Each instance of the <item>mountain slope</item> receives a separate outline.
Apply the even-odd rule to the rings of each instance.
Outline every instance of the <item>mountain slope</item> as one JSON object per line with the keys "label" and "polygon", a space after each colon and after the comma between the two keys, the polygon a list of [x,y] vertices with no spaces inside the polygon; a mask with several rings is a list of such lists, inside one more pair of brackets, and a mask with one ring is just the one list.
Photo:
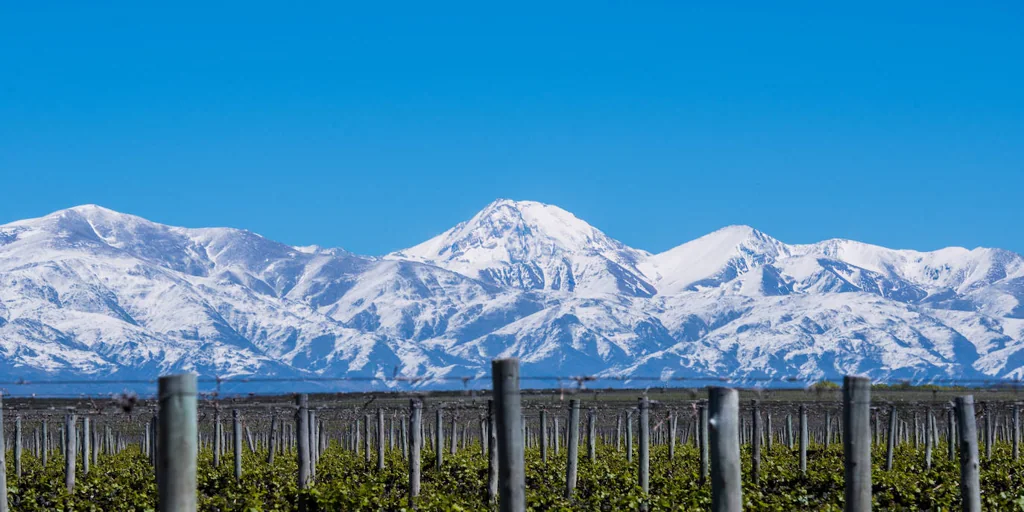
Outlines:
{"label": "mountain slope", "polygon": [[531,201],[515,201],[502,199],[490,204],[471,219],[419,245],[394,253],[390,257],[425,262],[494,284],[528,290],[553,290],[583,294],[622,294],[644,297],[652,296],[656,292],[637,268],[638,262],[650,256],[645,252],[629,248],[560,208]]}
{"label": "mountain slope", "polygon": [[420,245],[379,258],[319,247],[291,247],[240,229],[171,227],[89,204],[0,226],[0,366],[13,376],[35,379],[69,376],[148,378],[160,373],[187,370],[210,376],[346,377],[382,379],[400,375],[439,379],[425,385],[444,386],[444,377],[486,375],[490,358],[512,355],[522,358],[524,374],[543,376],[603,375],[627,378],[725,376],[741,379],[796,377],[811,380],[861,372],[878,379],[956,379],[1024,377],[1024,258],[1006,250],[950,248],[932,252],[894,250],[843,239],[791,246],[748,226],[730,226],[657,255],[626,246],[560,208],[529,201],[498,200],[465,222]]}

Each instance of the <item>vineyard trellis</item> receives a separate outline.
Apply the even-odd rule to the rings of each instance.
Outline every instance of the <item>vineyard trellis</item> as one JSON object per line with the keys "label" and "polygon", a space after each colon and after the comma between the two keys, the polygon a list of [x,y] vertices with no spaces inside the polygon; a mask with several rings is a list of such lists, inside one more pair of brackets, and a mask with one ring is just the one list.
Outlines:
{"label": "vineyard trellis", "polygon": [[[422,500],[423,480],[458,464],[449,458],[470,454],[483,460],[482,503],[504,510],[523,511],[530,502],[526,484],[530,468],[546,467],[566,452],[560,503],[582,504],[578,489],[581,469],[597,465],[604,454],[621,454],[643,509],[670,508],[658,499],[652,465],[668,467],[686,450],[694,455],[696,485],[708,489],[707,507],[718,512],[743,510],[748,486],[775,478],[764,471],[780,453],[792,453],[797,477],[807,480],[812,454],[827,454],[841,446],[843,509],[870,510],[874,504],[873,475],[895,471],[901,450],[923,451],[922,470],[931,471],[936,462],[957,465],[961,509],[982,510],[981,461],[993,460],[996,443],[1005,443],[1014,464],[1020,457],[1020,409],[1015,387],[923,391],[912,387],[883,390],[888,399],[873,398],[869,379],[847,376],[840,387],[815,387],[808,390],[738,389],[714,386],[698,390],[653,388],[602,393],[582,386],[598,379],[564,379],[578,386],[545,395],[522,389],[517,359],[498,359],[492,365],[492,389],[462,394],[376,394],[338,402],[329,395],[296,394],[294,398],[202,396],[199,378],[189,374],[160,377],[155,401],[121,397],[113,401],[15,398],[0,402],[0,512],[8,510],[13,495],[15,509],[55,503],[44,496],[25,497],[24,465],[27,454],[33,467],[51,468],[53,459],[62,463],[66,499],[97,475],[89,475],[103,457],[138,453],[151,468],[157,509],[191,511],[200,509],[199,467],[228,467],[235,483],[245,481],[249,453],[271,468],[286,458],[294,461],[292,508],[305,511],[322,510],[316,490],[330,482],[332,453],[349,452],[362,471],[383,474],[399,460],[406,471],[401,492],[403,508],[428,507]],[[993,397],[976,403],[974,393],[993,393]],[[946,461],[937,461],[936,454],[944,442]],[[873,468],[873,450],[880,450],[878,468]],[[892,399],[904,391],[913,399]],[[9,448],[12,456],[10,476],[6,456]],[[11,477],[17,484],[7,492]]]}

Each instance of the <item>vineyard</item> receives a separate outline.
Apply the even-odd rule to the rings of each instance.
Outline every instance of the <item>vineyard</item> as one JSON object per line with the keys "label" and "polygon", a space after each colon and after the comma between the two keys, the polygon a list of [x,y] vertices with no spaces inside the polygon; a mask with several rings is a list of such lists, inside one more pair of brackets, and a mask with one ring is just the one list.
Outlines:
{"label": "vineyard", "polygon": [[[239,510],[611,510],[788,510],[808,506],[820,510],[979,510],[1024,510],[1024,465],[1020,460],[1019,410],[1014,392],[988,390],[927,392],[876,390],[857,418],[851,389],[736,391],[723,388],[600,392],[585,390],[522,393],[495,385],[495,392],[406,395],[382,393],[285,397],[202,397],[161,392],[161,399],[128,404],[78,400],[9,399],[4,405],[5,476],[8,510],[40,511]],[[503,395],[520,411],[515,422],[502,415]],[[867,501],[850,494],[867,471]],[[870,467],[850,468],[857,461],[870,460]],[[517,445],[522,451],[521,467],[514,455]],[[980,401],[963,399],[973,393]]]}

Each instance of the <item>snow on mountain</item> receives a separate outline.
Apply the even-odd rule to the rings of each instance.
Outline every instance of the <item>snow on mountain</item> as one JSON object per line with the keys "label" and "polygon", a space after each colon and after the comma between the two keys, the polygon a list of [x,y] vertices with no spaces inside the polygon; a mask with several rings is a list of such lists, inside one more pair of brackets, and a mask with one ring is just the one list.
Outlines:
{"label": "snow on mountain", "polygon": [[932,252],[894,250],[843,239],[791,246],[748,226],[730,226],[656,255],[628,247],[558,207],[527,201],[497,200],[465,222],[420,245],[379,258],[315,246],[289,247],[248,231],[226,228],[192,229],[168,226],[89,204],[0,226],[0,366],[13,376],[36,379],[58,376],[149,378],[158,373],[188,370],[211,376],[355,377],[385,379],[398,375],[434,378],[486,375],[490,358],[512,355],[522,358],[524,375],[551,376],[595,375],[623,377],[835,378],[846,373],[863,373],[881,380],[1024,376],[1024,258],[1005,250],[950,248]]}
{"label": "snow on mountain", "polygon": [[646,252],[630,248],[606,235],[568,212],[557,207],[536,202],[501,199],[493,202],[469,220],[419,245],[394,253],[390,257],[425,262],[494,284],[528,290],[555,290],[580,294],[624,294],[643,297],[651,296],[656,292],[637,268],[638,263],[649,256]]}
{"label": "snow on mountain", "polygon": [[661,294],[670,294],[707,287],[716,287],[754,269],[771,264],[778,258],[790,254],[788,246],[748,226],[730,226],[646,259],[639,266],[640,270],[652,279]]}

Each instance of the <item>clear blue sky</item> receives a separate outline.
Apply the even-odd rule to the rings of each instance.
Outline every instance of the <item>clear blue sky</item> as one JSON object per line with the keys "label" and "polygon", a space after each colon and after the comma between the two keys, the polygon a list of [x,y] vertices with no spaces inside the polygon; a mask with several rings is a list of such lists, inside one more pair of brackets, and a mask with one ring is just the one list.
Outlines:
{"label": "clear blue sky", "polygon": [[758,2],[684,7],[681,2],[352,3],[175,2],[161,8],[125,2],[4,3],[0,14],[0,224],[90,202],[175,225],[243,227],[287,243],[336,246],[375,255],[420,242],[464,219],[498,196],[558,204],[630,245],[658,252],[727,224],[749,224],[790,243],[845,237],[894,247],[993,246],[1024,250],[1024,3],[1008,2],[785,2],[785,9]]}

